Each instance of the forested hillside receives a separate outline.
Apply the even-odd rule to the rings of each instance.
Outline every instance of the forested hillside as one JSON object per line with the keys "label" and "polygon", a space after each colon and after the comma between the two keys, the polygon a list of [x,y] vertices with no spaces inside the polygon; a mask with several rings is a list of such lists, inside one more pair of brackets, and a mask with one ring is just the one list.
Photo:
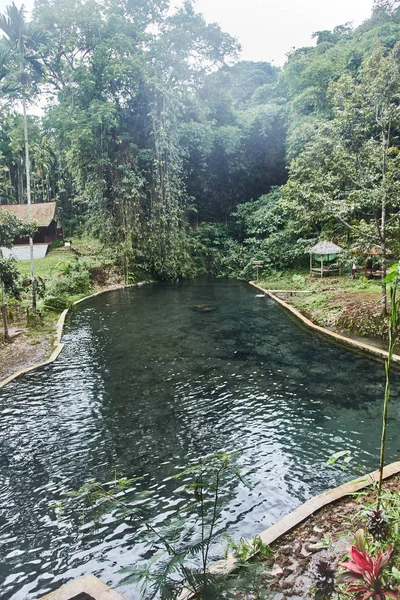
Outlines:
{"label": "forested hillside", "polygon": [[[291,52],[283,69],[264,63],[239,61],[239,44],[216,24],[207,24],[189,0],[173,10],[168,0],[37,0],[31,18],[11,4],[1,19],[0,86],[0,203],[26,202],[25,150],[22,105],[27,104],[33,202],[57,200],[58,211],[68,234],[90,233],[114,249],[116,260],[129,281],[146,275],[173,280],[205,273],[250,277],[252,259],[262,259],[271,270],[304,263],[304,250],[321,235],[347,247],[376,245],[400,254],[399,218],[400,50],[400,8],[398,2],[376,0],[371,18],[354,30],[347,24],[315,33],[316,45]],[[42,116],[32,116],[31,99],[42,108]]]}

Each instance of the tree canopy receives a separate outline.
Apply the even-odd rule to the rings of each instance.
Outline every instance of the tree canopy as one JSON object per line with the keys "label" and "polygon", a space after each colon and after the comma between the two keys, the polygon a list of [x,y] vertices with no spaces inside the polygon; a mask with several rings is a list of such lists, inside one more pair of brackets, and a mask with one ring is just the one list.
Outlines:
{"label": "tree canopy", "polygon": [[[247,276],[249,263],[257,257],[274,269],[301,263],[306,246],[322,235],[348,246],[375,243],[398,251],[398,115],[400,12],[398,1],[375,0],[371,17],[355,30],[348,23],[314,34],[316,45],[291,51],[282,70],[264,62],[239,61],[239,43],[216,24],[206,22],[189,0],[174,8],[168,0],[83,0],[37,0],[31,20],[12,3],[0,22],[5,35],[0,41],[0,203],[27,202],[23,119],[20,112],[21,85],[42,108],[42,115],[27,117],[33,202],[55,200],[67,232],[90,232],[115,249],[116,259],[128,280],[146,273],[156,278],[175,279],[206,272]],[[10,26],[21,21],[21,29]]]}

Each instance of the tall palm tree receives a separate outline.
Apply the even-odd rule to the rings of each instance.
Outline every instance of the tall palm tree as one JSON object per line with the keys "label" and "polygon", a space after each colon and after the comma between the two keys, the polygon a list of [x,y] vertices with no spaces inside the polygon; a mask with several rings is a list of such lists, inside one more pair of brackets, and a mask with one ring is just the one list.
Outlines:
{"label": "tall palm tree", "polygon": [[[25,151],[26,186],[29,222],[32,220],[29,143],[27,121],[27,96],[29,83],[33,80],[38,81],[44,74],[44,69],[37,51],[43,45],[47,45],[48,41],[47,35],[31,23],[26,22],[25,17],[26,12],[23,5],[18,9],[14,2],[0,16],[0,30],[5,34],[5,43],[11,55],[17,62],[18,80],[23,111]],[[29,237],[32,291],[32,308],[36,315],[36,289],[33,252],[33,239],[31,234]]]}
{"label": "tall palm tree", "polygon": [[[7,306],[5,286],[5,285],[2,279],[1,284],[1,312],[3,321],[4,333],[4,340],[7,341],[9,340],[9,334],[7,316]],[[4,259],[3,258],[3,254],[1,248],[0,249],[0,260]]]}

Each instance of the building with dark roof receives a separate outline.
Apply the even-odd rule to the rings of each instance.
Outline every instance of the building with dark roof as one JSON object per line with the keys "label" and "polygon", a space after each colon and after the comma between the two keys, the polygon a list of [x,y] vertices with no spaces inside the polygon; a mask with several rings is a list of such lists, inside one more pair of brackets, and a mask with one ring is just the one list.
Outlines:
{"label": "building with dark roof", "polygon": [[[47,244],[58,239],[62,239],[62,228],[56,217],[56,202],[48,202],[46,203],[35,203],[31,204],[31,221],[35,223],[38,229],[34,236],[33,240],[34,244]],[[29,224],[28,209],[28,204],[10,204],[8,205],[0,205],[0,217],[2,212],[6,212],[15,215],[21,221]],[[14,241],[15,245],[28,243],[28,238],[18,238]]]}
{"label": "building with dark roof", "polygon": [[[62,226],[58,221],[56,215],[56,202],[48,202],[46,203],[35,203],[31,204],[31,220],[28,216],[28,204],[16,204],[0,205],[0,216],[5,213],[12,214],[24,223],[33,222],[37,228],[33,238],[34,252],[34,258],[42,258],[46,255],[49,243],[63,238]],[[4,256],[13,256],[21,261],[29,258],[29,238],[17,237],[11,250],[4,248],[2,250]]]}

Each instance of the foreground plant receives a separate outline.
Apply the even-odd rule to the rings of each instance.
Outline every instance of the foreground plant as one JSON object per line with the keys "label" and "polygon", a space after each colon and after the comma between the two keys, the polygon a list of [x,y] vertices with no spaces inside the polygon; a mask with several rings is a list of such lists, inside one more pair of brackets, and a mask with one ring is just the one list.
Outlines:
{"label": "foreground plant", "polygon": [[[237,600],[240,598],[250,598],[253,600],[267,600],[271,598],[271,593],[269,589],[271,578],[270,570],[264,561],[246,561],[238,564],[238,570],[236,575],[232,575],[227,579],[221,594],[218,598],[222,600],[230,598]],[[201,600],[206,600],[203,596]]]}
{"label": "foreground plant", "polygon": [[387,427],[388,411],[389,402],[391,391],[390,383],[391,367],[395,346],[397,342],[398,316],[398,311],[397,290],[399,269],[400,267],[396,265],[391,271],[389,275],[384,279],[385,284],[391,282],[392,284],[390,290],[391,309],[389,317],[389,333],[388,356],[385,362],[385,370],[386,376],[385,391],[382,415],[382,426],[379,471],[378,491],[377,510],[380,509],[382,490],[383,474],[385,455]]}
{"label": "foreground plant", "polygon": [[260,536],[256,536],[250,541],[241,538],[239,542],[235,543],[234,541],[230,540],[229,541],[227,550],[231,550],[234,556],[241,561],[246,561],[256,555],[261,556],[268,559],[274,556],[273,552],[268,544],[265,544],[262,540]]}
{"label": "foreground plant", "polygon": [[[118,519],[137,524],[138,540],[146,544],[150,556],[144,568],[129,567],[119,571],[126,576],[121,585],[140,584],[141,599],[176,599],[185,591],[198,598],[213,599],[230,597],[231,579],[235,579],[234,588],[239,585],[238,575],[233,578],[228,574],[209,572],[209,565],[212,558],[211,551],[216,539],[220,514],[226,499],[226,494],[231,493],[232,484],[242,479],[236,464],[236,455],[224,453],[208,456],[173,477],[186,482],[179,492],[186,495],[187,501],[177,514],[172,517],[168,523],[161,526],[152,522],[152,495],[146,492],[130,496],[136,480],[116,479],[108,485],[90,481],[77,492],[69,495],[80,508],[84,516],[88,511],[93,521],[99,522],[103,516],[114,512]],[[242,579],[247,580],[252,589],[262,574],[251,569],[242,569]],[[250,547],[253,551],[270,550],[256,539]]]}
{"label": "foreground plant", "polygon": [[324,560],[320,560],[317,564],[316,569],[316,583],[314,587],[314,594],[315,600],[329,600],[333,595],[335,591],[335,576],[336,572],[332,565]]}
{"label": "foreground plant", "polygon": [[342,567],[346,570],[337,575],[336,580],[336,584],[346,584],[346,593],[353,594],[356,600],[367,600],[372,597],[376,600],[383,600],[387,597],[398,599],[400,592],[397,588],[393,588],[386,586],[383,578],[384,571],[388,565],[393,551],[393,545],[390,545],[388,549],[382,553],[378,553],[376,559],[366,552],[359,551],[354,544],[349,550],[350,557],[350,561],[339,563],[338,567]]}
{"label": "foreground plant", "polygon": [[368,516],[367,527],[368,532],[370,533],[375,540],[380,541],[386,539],[390,532],[390,525],[387,519],[385,512],[381,509],[377,509],[371,511]]}

